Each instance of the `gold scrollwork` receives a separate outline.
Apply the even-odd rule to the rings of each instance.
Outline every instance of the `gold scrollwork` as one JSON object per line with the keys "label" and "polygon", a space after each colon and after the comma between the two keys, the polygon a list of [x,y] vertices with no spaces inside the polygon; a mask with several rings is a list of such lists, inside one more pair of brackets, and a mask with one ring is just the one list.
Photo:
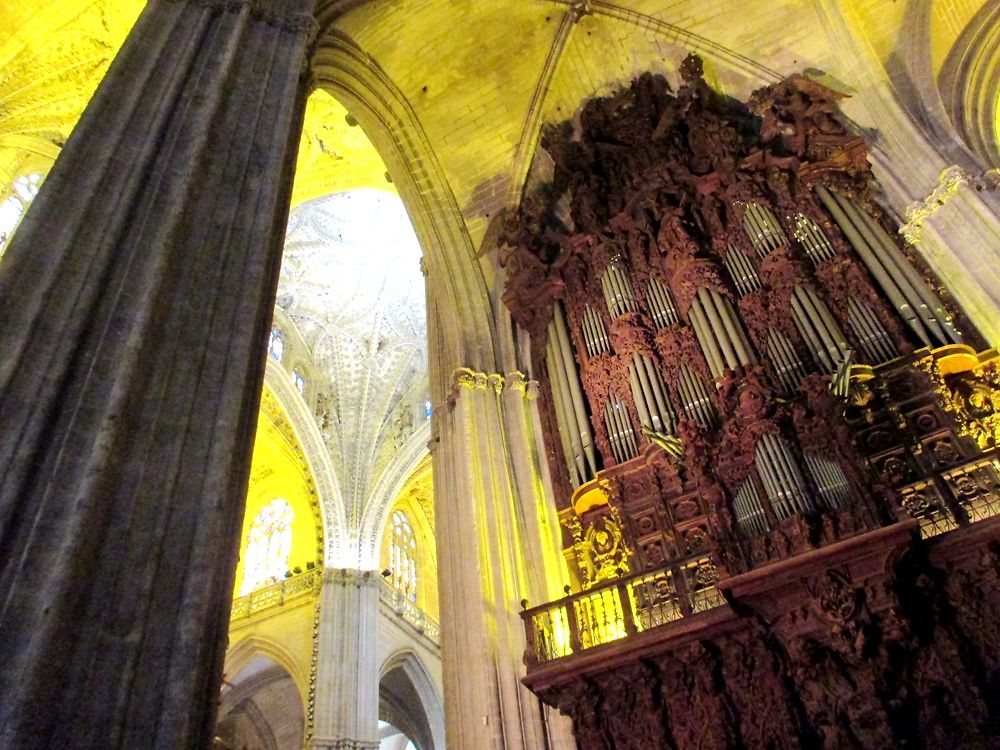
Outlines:
{"label": "gold scrollwork", "polygon": [[612,580],[628,574],[630,570],[629,560],[631,553],[623,537],[622,522],[619,512],[614,506],[609,506],[610,512],[587,524],[586,529],[576,515],[569,515],[563,521],[574,540],[573,549],[582,577],[582,585],[585,590],[602,581]]}

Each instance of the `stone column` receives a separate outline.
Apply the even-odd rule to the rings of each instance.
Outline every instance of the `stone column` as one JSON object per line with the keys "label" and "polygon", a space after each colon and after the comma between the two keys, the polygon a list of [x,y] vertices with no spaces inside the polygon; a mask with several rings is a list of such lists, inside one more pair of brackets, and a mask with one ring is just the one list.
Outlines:
{"label": "stone column", "polygon": [[352,569],[326,569],[322,589],[315,693],[314,750],[376,750],[379,746],[379,670],[376,645],[378,626],[380,576],[377,571],[363,571]]}
{"label": "stone column", "polygon": [[63,151],[0,265],[0,610],[0,748],[172,748],[208,746],[218,694],[251,450],[264,371],[265,351],[305,95],[302,75],[313,26],[311,0],[151,0]]}
{"label": "stone column", "polygon": [[439,442],[434,453],[435,501],[439,520],[437,531],[447,745],[453,748],[528,748],[561,747],[549,733],[537,699],[522,685],[524,633],[518,613],[521,599],[545,596],[547,565],[537,554],[545,518],[537,514],[538,472],[522,491],[515,466],[530,461],[530,448],[525,441],[529,425],[523,412],[509,414],[505,400],[525,398],[525,389],[520,388],[504,399],[504,376],[459,369],[448,407],[437,411],[434,426]]}
{"label": "stone column", "polygon": [[914,244],[973,324],[977,326],[990,346],[1000,346],[1000,323],[995,312],[1000,306],[1000,170],[995,169],[984,174],[972,174],[957,165],[941,171],[936,186],[926,198],[911,203],[906,209],[906,222],[899,231]]}

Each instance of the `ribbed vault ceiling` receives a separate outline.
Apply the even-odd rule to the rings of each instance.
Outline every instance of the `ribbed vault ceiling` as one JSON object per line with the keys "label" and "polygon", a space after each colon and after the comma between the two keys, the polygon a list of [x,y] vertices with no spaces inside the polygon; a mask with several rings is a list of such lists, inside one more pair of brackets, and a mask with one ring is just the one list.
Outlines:
{"label": "ribbed vault ceiling", "polygon": [[352,525],[355,529],[373,487],[399,447],[418,424],[427,390],[426,316],[424,282],[419,265],[421,251],[401,201],[394,193],[372,190],[359,190],[307,201],[292,211],[287,234],[277,298],[278,306],[293,319],[320,373],[322,390],[329,383],[329,419],[322,425]]}

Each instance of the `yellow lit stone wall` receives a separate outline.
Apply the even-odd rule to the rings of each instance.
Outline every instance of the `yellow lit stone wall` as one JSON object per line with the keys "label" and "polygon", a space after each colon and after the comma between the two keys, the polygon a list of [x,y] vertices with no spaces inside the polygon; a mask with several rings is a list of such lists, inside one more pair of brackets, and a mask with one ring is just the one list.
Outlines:
{"label": "yellow lit stone wall", "polygon": [[5,0],[0,5],[0,189],[5,191],[17,176],[31,172],[47,172],[145,3],[132,0]]}
{"label": "yellow lit stone wall", "polygon": [[[0,5],[0,196],[4,195],[18,176],[34,172],[47,173],[145,4],[140,0],[5,0]],[[308,101],[293,193],[293,205],[325,194],[367,186],[395,192],[394,186],[386,181],[384,164],[360,127],[349,125],[345,108],[324,92],[314,92]]]}
{"label": "yellow lit stone wall", "polygon": [[417,605],[435,620],[439,620],[436,544],[434,529],[433,475],[430,457],[427,457],[408,478],[391,508],[382,536],[381,557],[383,569],[389,567],[389,539],[391,532],[391,516],[393,511],[402,510],[408,518],[415,535],[417,548]]}

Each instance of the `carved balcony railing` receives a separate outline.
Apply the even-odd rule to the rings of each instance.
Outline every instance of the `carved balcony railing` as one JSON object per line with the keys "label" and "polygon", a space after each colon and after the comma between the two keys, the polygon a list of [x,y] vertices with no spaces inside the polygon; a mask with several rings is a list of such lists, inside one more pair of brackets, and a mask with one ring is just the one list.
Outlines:
{"label": "carved balcony railing", "polygon": [[1000,515],[1000,455],[996,450],[980,457],[900,488],[901,505],[904,512],[920,522],[922,538],[927,538],[951,531],[960,527]]}
{"label": "carved balcony railing", "polygon": [[397,589],[382,578],[379,589],[380,600],[388,606],[396,615],[400,617],[418,632],[436,644],[440,643],[440,626],[435,620],[431,618],[418,606]]}
{"label": "carved balcony railing", "polygon": [[322,584],[322,575],[320,570],[310,570],[283,580],[279,582],[252,592],[247,595],[234,599],[231,611],[231,622],[246,618],[271,608],[283,605],[292,600],[318,595]]}
{"label": "carved balcony railing", "polygon": [[619,578],[541,606],[524,610],[521,614],[526,633],[526,660],[529,667],[564,657],[664,626],[676,621],[725,605],[725,601],[717,586],[718,575],[714,564],[706,557],[661,569]]}

